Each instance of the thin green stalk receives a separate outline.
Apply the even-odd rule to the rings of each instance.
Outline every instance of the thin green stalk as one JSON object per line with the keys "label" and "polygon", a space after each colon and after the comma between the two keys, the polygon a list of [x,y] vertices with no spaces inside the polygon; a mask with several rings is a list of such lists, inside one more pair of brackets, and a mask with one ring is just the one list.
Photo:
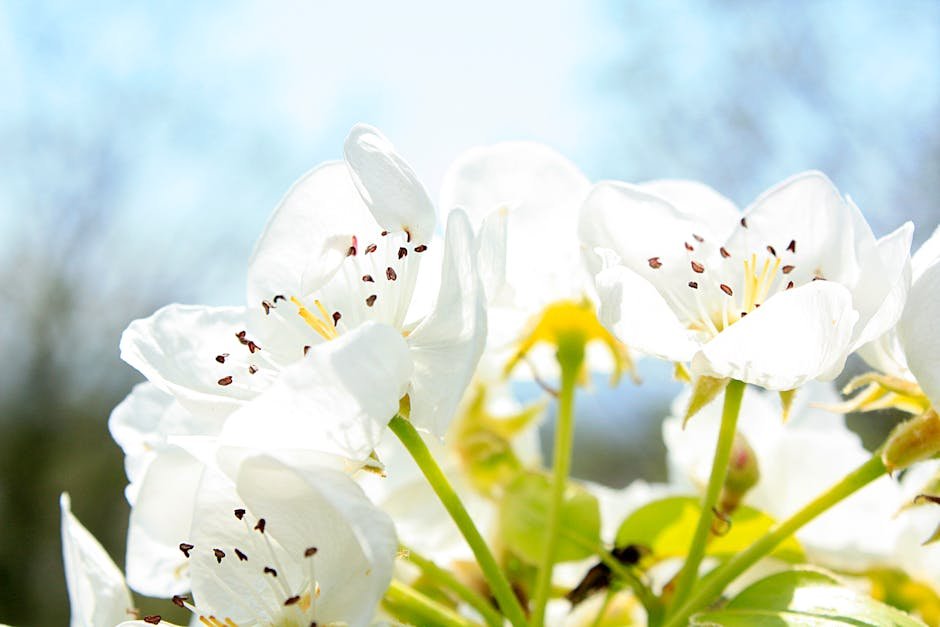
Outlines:
{"label": "thin green stalk", "polygon": [[457,614],[456,612],[397,580],[392,580],[385,596],[386,601],[394,604],[403,606],[413,613],[421,617],[428,624],[438,625],[442,627],[476,627],[477,624]]}
{"label": "thin green stalk", "polygon": [[651,591],[629,568],[622,564],[609,552],[601,548],[597,553],[601,561],[625,584],[629,587],[647,612],[649,624],[657,624],[661,618],[663,609],[662,602]]}
{"label": "thin green stalk", "polygon": [[542,627],[546,607],[550,593],[561,523],[561,516],[570,468],[574,431],[574,414],[573,409],[576,384],[584,357],[584,341],[579,335],[566,340],[559,339],[557,356],[561,369],[561,380],[554,440],[552,491],[546,527],[546,538],[545,549],[539,567],[535,586],[532,625],[536,627]]}
{"label": "thin green stalk", "polygon": [[852,494],[881,476],[886,472],[880,453],[876,453],[872,458],[830,488],[791,517],[773,527],[770,531],[749,547],[715,570],[694,593],[668,620],[665,627],[678,627],[685,624],[694,612],[707,606],[719,596],[726,586],[759,560],[768,555],[780,544],[806,524]]}
{"label": "thin green stalk", "polygon": [[523,610],[511,587],[469,514],[414,426],[406,419],[397,415],[390,421],[389,426],[409,452],[430,485],[452,518],[474,554],[480,567],[501,610],[514,627],[525,627],[527,624]]}
{"label": "thin green stalk", "polygon": [[712,525],[715,507],[726,476],[744,390],[746,386],[742,381],[732,380],[726,387],[724,394],[724,403],[720,429],[710,476],[703,502],[701,512],[684,566],[679,577],[671,607],[681,607],[690,592],[698,576],[698,571],[705,553],[707,541]]}
{"label": "thin green stalk", "polygon": [[491,627],[500,627],[503,623],[503,619],[487,599],[459,581],[453,573],[440,567],[436,563],[407,547],[402,547],[402,551],[407,555],[407,559],[414,564],[425,574],[432,578],[434,582],[450,590],[459,598],[475,609]]}

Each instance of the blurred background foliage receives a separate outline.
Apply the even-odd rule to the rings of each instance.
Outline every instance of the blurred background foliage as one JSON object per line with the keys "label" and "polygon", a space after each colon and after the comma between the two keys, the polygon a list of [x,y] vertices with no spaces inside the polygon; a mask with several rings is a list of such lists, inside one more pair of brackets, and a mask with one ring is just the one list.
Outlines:
{"label": "blurred background foliage", "polygon": [[[110,0],[89,5],[0,2],[0,268],[2,307],[0,396],[0,622],[28,625],[66,624],[68,611],[60,560],[57,494],[69,490],[75,512],[121,564],[127,517],[121,454],[107,434],[106,417],[140,377],[118,359],[117,342],[124,325],[168,302],[240,303],[246,260],[268,213],[293,180],[316,162],[339,157],[343,135],[356,120],[374,123],[390,136],[435,194],[440,176],[453,157],[471,145],[514,138],[548,142],[579,164],[592,179],[682,177],[703,180],[743,205],[772,183],[802,169],[821,168],[864,209],[879,236],[910,218],[918,225],[916,242],[922,241],[938,223],[940,187],[940,2],[710,2],[474,3],[473,8],[409,2],[343,6],[239,1],[216,7],[191,3],[147,5]],[[664,478],[659,422],[676,390],[667,366],[643,361],[643,385],[608,389],[601,380],[580,402],[575,472],[619,487],[638,477]],[[850,419],[872,445],[893,420],[889,415]]]}

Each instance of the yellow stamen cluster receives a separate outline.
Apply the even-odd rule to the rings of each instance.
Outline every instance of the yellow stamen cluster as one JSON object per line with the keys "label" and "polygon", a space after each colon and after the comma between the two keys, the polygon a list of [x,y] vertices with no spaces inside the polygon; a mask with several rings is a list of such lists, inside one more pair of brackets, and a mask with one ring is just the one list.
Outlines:
{"label": "yellow stamen cluster", "polygon": [[314,304],[317,310],[317,314],[311,312],[308,308],[304,306],[300,300],[295,297],[290,297],[291,302],[298,307],[298,313],[303,320],[315,331],[327,341],[334,339],[339,335],[331,316],[319,300],[314,300]]}
{"label": "yellow stamen cluster", "polygon": [[765,259],[760,272],[757,271],[757,254],[752,254],[750,259],[744,260],[744,292],[741,312],[749,313],[765,301],[781,266],[781,261],[780,257],[775,257],[772,263],[770,258]]}

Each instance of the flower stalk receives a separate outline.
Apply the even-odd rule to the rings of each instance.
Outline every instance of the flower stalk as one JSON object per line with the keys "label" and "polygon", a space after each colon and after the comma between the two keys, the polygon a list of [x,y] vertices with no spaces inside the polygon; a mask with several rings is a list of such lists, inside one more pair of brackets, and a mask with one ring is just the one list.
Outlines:
{"label": "flower stalk", "polygon": [[670,616],[663,627],[677,627],[685,624],[694,612],[708,605],[723,591],[725,587],[758,561],[772,552],[776,547],[806,524],[852,494],[885,474],[887,470],[878,452],[873,457],[841,480],[789,518],[777,525],[749,547],[718,568],[704,581],[702,586],[695,590],[693,595]]}
{"label": "flower stalk", "polygon": [[525,627],[527,623],[524,612],[509,583],[472,519],[461,501],[414,426],[400,415],[396,415],[389,423],[389,427],[403,444],[452,518],[474,554],[480,567],[501,610],[514,627]]}
{"label": "flower stalk", "polygon": [[734,443],[737,422],[746,383],[732,379],[725,389],[724,403],[720,430],[709,480],[703,502],[700,516],[685,563],[680,574],[672,603],[673,607],[681,607],[691,591],[693,585],[697,578],[700,565],[703,558],[714,515],[714,510],[727,475],[731,451]]}
{"label": "flower stalk", "polygon": [[585,339],[579,332],[559,334],[558,339],[557,359],[561,368],[561,378],[553,455],[553,472],[551,501],[548,514],[545,550],[538,572],[535,589],[532,624],[537,627],[543,625],[545,610],[550,591],[560,529],[561,517],[570,469],[574,432],[574,414],[573,410],[575,389],[584,359]]}
{"label": "flower stalk", "polygon": [[399,607],[403,607],[420,616],[430,624],[439,625],[443,627],[475,627],[477,624],[459,615],[452,610],[397,580],[392,580],[385,596],[386,601]]}

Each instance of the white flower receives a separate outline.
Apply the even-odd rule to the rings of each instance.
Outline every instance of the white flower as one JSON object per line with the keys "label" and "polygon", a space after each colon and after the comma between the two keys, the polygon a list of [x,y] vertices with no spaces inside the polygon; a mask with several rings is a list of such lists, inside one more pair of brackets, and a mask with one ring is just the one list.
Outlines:
{"label": "white flower", "polygon": [[[778,403],[771,393],[750,389],[744,396],[738,428],[754,451],[760,472],[760,480],[744,497],[744,502],[780,520],[789,516],[871,457],[857,436],[844,426],[844,417],[812,406],[837,400],[838,396],[829,384],[814,383],[797,393],[788,422],[781,422]],[[902,501],[900,489],[889,477],[882,477],[826,512],[797,532],[797,536],[814,559],[831,568],[859,569],[893,560],[895,540],[903,531],[902,526],[892,519]],[[699,491],[706,485],[714,453],[714,444],[721,419],[721,400],[712,401],[683,429],[683,414],[688,395],[687,390],[674,401],[673,414],[663,424],[670,481],[674,485]]]}
{"label": "white flower", "polygon": [[120,571],[100,544],[71,512],[69,494],[63,493],[60,498],[62,547],[65,573],[71,609],[71,627],[110,627],[128,619],[133,612],[133,602]]}
{"label": "white flower", "polygon": [[446,230],[440,288],[433,309],[414,322],[408,316],[422,255],[427,249],[434,224],[434,209],[413,172],[377,130],[361,125],[354,127],[345,144],[345,162],[324,163],[299,180],[276,209],[256,247],[248,269],[248,307],[219,308],[172,305],[130,325],[121,340],[122,357],[194,414],[229,416],[225,435],[231,443],[252,443],[271,438],[298,448],[308,447],[361,462],[372,452],[403,396],[408,394],[414,424],[442,434],[472,373],[486,337],[483,294],[475,271],[470,227],[463,212],[451,212]]}
{"label": "white flower", "polygon": [[661,358],[679,362],[692,361],[693,374],[741,380],[775,390],[788,390],[814,379],[832,379],[840,373],[848,354],[895,324],[906,294],[911,228],[909,223],[877,241],[855,204],[841,196],[824,174],[809,172],[790,178],[766,192],[741,214],[727,200],[705,186],[681,181],[664,181],[642,186],[607,181],[596,185],[582,208],[580,232],[601,299],[600,317],[625,344]]}
{"label": "white flower", "polygon": [[178,550],[188,558],[192,584],[192,597],[175,596],[172,602],[191,611],[205,624],[252,626],[295,625],[368,625],[390,581],[398,544],[391,519],[372,505],[355,482],[344,473],[324,468],[308,471],[294,470],[271,458],[262,456],[243,460],[234,484],[222,474],[206,472],[200,481],[191,528],[187,536],[179,539]]}
{"label": "white flower", "polygon": [[[506,142],[472,149],[459,156],[446,173],[442,185],[440,207],[458,206],[466,210],[477,232],[476,243],[479,269],[487,292],[489,325],[487,353],[480,368],[490,380],[499,377],[513,350],[537,316],[553,304],[565,301],[579,302],[593,297],[593,287],[581,261],[580,244],[577,238],[577,211],[590,190],[590,182],[576,166],[549,147],[531,142]],[[612,357],[609,346],[588,345],[589,368],[600,371],[619,370],[630,359],[621,346]],[[554,355],[548,350],[535,350],[528,361],[535,375],[548,378],[558,374]],[[512,374],[525,376],[530,370],[518,367]]]}

